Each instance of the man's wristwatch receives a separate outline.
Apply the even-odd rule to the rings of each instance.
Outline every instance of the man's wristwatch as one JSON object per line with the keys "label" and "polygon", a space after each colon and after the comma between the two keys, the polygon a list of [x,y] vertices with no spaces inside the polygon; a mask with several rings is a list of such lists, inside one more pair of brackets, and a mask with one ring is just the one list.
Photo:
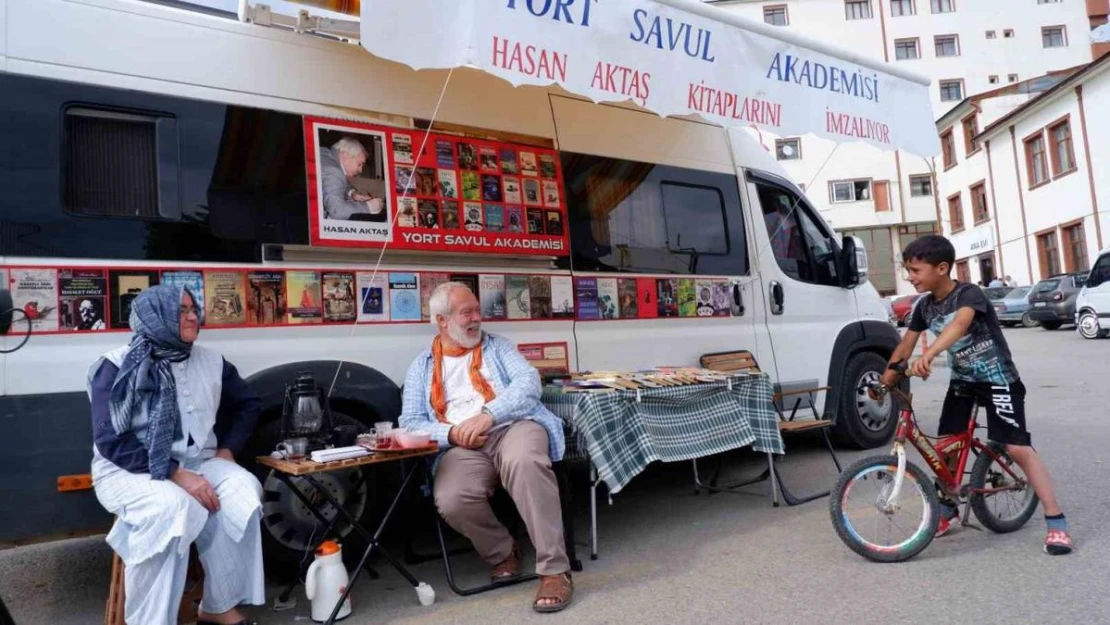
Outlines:
{"label": "man's wristwatch", "polygon": [[353,187],[349,187],[346,192],[346,199],[351,200],[355,194],[357,192],[356,191]]}

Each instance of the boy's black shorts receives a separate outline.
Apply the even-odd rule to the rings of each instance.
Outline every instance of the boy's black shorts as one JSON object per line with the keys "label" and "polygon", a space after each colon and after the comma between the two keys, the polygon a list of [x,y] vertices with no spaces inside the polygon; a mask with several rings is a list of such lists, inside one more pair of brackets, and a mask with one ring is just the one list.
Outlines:
{"label": "boy's black shorts", "polygon": [[976,403],[985,409],[987,416],[988,438],[993,442],[1023,446],[1031,446],[1031,437],[1026,428],[1025,411],[1025,387],[1020,380],[1007,385],[993,385],[989,383],[975,383],[952,380],[943,404],[938,430],[940,436],[956,434],[966,431],[973,407]]}

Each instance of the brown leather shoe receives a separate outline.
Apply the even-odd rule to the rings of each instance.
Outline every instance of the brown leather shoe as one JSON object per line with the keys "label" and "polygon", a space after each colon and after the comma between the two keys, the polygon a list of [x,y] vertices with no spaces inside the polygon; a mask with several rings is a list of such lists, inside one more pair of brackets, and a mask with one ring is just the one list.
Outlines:
{"label": "brown leather shoe", "polygon": [[494,567],[491,576],[491,581],[496,582],[510,580],[519,576],[521,571],[521,567],[522,555],[520,547],[514,542],[509,555],[501,562]]}
{"label": "brown leather shoe", "polygon": [[[573,583],[570,571],[555,575],[540,575],[540,583],[533,604],[533,608],[536,612],[545,613],[551,613],[561,611],[570,605],[573,599]],[[555,600],[550,604],[539,604],[542,599]]]}

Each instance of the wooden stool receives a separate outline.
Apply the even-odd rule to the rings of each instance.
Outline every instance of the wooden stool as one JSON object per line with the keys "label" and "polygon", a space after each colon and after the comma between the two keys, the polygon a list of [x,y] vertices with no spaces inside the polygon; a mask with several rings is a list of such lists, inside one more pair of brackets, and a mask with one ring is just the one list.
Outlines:
{"label": "wooden stool", "polygon": [[[186,586],[179,609],[178,618],[178,624],[193,623],[197,620],[199,605],[203,591],[204,573],[199,561],[195,547],[191,547],[190,552]],[[113,552],[113,557],[109,593],[106,605],[104,621],[105,625],[126,625],[124,619],[125,591],[124,578],[125,566],[118,554]]]}

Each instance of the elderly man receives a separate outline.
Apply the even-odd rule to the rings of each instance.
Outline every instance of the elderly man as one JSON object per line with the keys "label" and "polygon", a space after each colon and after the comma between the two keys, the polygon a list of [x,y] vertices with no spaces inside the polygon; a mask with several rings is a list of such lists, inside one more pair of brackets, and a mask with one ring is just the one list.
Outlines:
{"label": "elderly man", "polygon": [[365,147],[357,140],[351,137],[343,137],[330,148],[321,149],[319,160],[325,218],[385,222],[387,215],[381,199],[360,192],[352,186],[350,180],[360,175],[368,157]]}
{"label": "elderly man", "polygon": [[162,285],[145,290],[132,303],[129,322],[134,333],[129,344],[106,353],[90,367],[88,383],[94,434],[92,474],[97,499],[117,520],[106,540],[125,563],[125,620],[128,625],[175,625],[186,580],[189,548],[195,542],[206,575],[197,625],[244,625],[248,623],[236,607],[245,603],[260,605],[265,602],[260,530],[261,486],[252,475],[233,461],[251,435],[261,410],[261,402],[233,366],[216,353],[195,345],[199,330],[199,312],[190,291],[181,287]]}
{"label": "elderly man", "polygon": [[565,547],[558,486],[550,464],[562,458],[565,444],[561,421],[540,403],[541,388],[539,374],[507,339],[482,332],[479,301],[465,284],[450,281],[437,287],[430,296],[429,311],[439,331],[430,349],[421,354],[411,366],[406,378],[400,424],[407,428],[431,431],[433,439],[448,450],[438,460],[434,483],[435,503],[448,524],[473,542],[478,552],[493,568],[491,577],[495,582],[519,576],[522,556],[508,531],[496,518],[488,501],[499,483],[506,489],[518,508],[537,552],[536,571],[541,580],[532,608],[542,613],[562,610],[572,601],[573,589]]}

